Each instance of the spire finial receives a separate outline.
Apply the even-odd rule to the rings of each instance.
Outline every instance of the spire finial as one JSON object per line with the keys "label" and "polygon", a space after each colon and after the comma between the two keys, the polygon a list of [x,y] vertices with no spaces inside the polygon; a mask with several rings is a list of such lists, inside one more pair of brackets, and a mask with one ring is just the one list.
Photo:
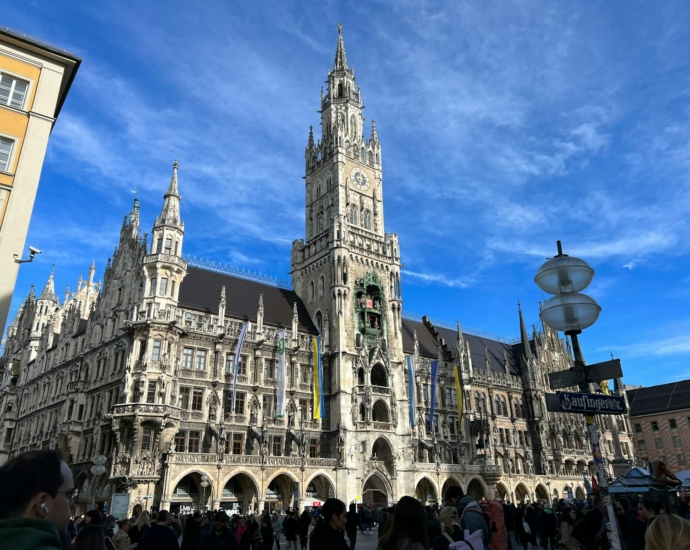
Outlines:
{"label": "spire finial", "polygon": [[342,32],[343,25],[338,22],[338,41],[334,65],[334,70],[346,70],[348,69],[346,56],[343,37]]}
{"label": "spire finial", "polygon": [[173,224],[181,224],[180,219],[180,208],[179,210],[180,197],[178,187],[178,173],[179,164],[177,158],[172,165],[173,167],[173,172],[167,192],[164,195],[164,204],[158,222]]}
{"label": "spire finial", "polygon": [[172,164],[174,171],[177,171],[178,167],[179,169],[179,164],[178,159],[175,159],[174,163]]}

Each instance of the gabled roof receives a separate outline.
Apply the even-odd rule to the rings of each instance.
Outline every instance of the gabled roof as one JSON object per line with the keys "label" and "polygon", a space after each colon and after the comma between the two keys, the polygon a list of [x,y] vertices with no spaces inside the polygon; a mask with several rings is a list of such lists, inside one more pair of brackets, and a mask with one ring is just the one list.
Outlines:
{"label": "gabled roof", "polygon": [[293,304],[297,302],[299,330],[313,334],[319,334],[301,300],[294,291],[288,290],[226,274],[190,266],[179,291],[179,306],[212,313],[218,313],[222,285],[226,287],[226,316],[255,321],[259,303],[259,295],[263,295],[264,311],[264,323],[271,326],[288,328],[292,327]]}
{"label": "gabled roof", "polygon": [[683,381],[655,386],[638,388],[633,390],[628,390],[627,394],[630,407],[630,416],[638,416],[665,412],[669,411],[690,409],[690,380]]}
{"label": "gabled roof", "polygon": [[[485,370],[485,346],[488,353],[491,371],[502,373],[507,373],[504,364],[504,353],[507,353],[510,360],[508,368],[510,375],[520,375],[516,365],[514,350],[514,346],[484,337],[463,333],[463,337],[469,345],[470,349],[472,364],[475,369]],[[403,349],[405,353],[414,353],[414,331],[416,331],[419,344],[419,352],[422,357],[438,358],[437,343],[429,330],[423,323],[403,317],[402,329],[403,335]],[[451,329],[436,326],[439,336],[444,339],[449,351],[452,351],[454,360],[458,359],[456,347],[457,333]]]}

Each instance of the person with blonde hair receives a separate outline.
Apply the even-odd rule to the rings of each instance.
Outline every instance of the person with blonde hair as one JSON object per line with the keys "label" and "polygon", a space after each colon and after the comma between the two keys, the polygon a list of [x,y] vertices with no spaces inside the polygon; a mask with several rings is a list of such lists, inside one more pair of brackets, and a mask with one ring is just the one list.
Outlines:
{"label": "person with blonde hair", "polygon": [[645,536],[645,546],[646,550],[690,550],[690,523],[686,520],[674,514],[665,514],[657,517],[648,526]]}
{"label": "person with blonde hair", "polygon": [[151,519],[149,513],[143,510],[138,517],[136,521],[130,528],[129,535],[131,543],[138,543],[145,531],[151,528]]}
{"label": "person with blonde hair", "polygon": [[447,506],[442,508],[439,514],[439,520],[441,528],[441,534],[435,537],[432,543],[432,550],[447,550],[452,542],[464,540],[464,533],[458,522],[459,518],[457,510],[454,506]]}

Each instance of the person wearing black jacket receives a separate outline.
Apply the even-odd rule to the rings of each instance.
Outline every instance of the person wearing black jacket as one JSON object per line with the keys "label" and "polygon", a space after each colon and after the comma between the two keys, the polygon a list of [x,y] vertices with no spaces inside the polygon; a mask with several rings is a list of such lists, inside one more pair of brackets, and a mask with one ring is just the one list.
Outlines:
{"label": "person wearing black jacket", "polygon": [[298,528],[299,524],[297,519],[294,514],[294,512],[290,510],[287,514],[287,516],[283,523],[283,531],[286,541],[286,550],[297,550],[297,542]]}
{"label": "person wearing black jacket", "polygon": [[166,509],[158,512],[156,523],[144,532],[139,541],[137,546],[138,550],[180,550],[177,536],[170,526],[170,514]]}
{"label": "person wearing black jacket", "polygon": [[310,525],[311,525],[312,516],[306,508],[305,508],[298,521],[298,533],[300,541],[301,550],[307,550],[307,539]]}
{"label": "person wearing black jacket", "polygon": [[199,548],[202,536],[201,535],[201,512],[197,510],[194,514],[186,519],[183,534],[181,549],[184,550],[196,550]]}
{"label": "person wearing black jacket", "polygon": [[214,529],[211,533],[204,536],[201,542],[200,550],[240,550],[240,545],[234,533],[227,528],[228,516],[222,511],[214,514]]}
{"label": "person wearing black jacket", "polygon": [[310,544],[310,548],[317,550],[349,550],[344,537],[344,531],[346,524],[346,508],[345,503],[335,498],[329,498],[325,502],[322,508],[323,517],[319,519],[311,535]]}
{"label": "person wearing black jacket", "polygon": [[349,545],[350,550],[354,550],[355,548],[357,533],[357,529],[363,532],[362,524],[358,512],[357,512],[355,503],[350,503],[349,510],[346,515],[346,524],[345,529],[349,540],[350,546]]}
{"label": "person wearing black jacket", "polygon": [[274,539],[273,533],[274,534],[272,522],[270,517],[267,513],[263,519],[261,523],[260,531],[261,535],[261,550],[272,550]]}

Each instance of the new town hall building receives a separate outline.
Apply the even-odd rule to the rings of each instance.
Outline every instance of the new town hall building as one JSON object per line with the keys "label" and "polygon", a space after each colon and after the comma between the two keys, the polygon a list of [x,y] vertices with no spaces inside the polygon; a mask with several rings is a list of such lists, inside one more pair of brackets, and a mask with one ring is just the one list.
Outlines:
{"label": "new town hall building", "polygon": [[[140,233],[138,201],[121,227],[117,249],[106,265],[102,285],[95,282],[95,266],[61,302],[55,292],[52,273],[40,296],[30,293],[8,330],[1,370],[0,463],[28,449],[59,448],[68,456],[80,492],[78,511],[109,500],[113,493],[130,493],[130,505],[171,509],[205,506],[247,510],[306,505],[335,495],[344,501],[390,503],[413,493],[424,502],[440,501],[449,484],[459,484],[473,496],[519,501],[584,495],[583,476],[593,465],[582,416],[546,413],[547,373],[571,366],[571,352],[554,330],[528,330],[519,312],[519,341],[500,341],[402,315],[401,248],[396,235],[384,231],[381,147],[374,122],[368,139],[364,135],[360,90],[348,65],[341,30],[334,64],[320,105],[322,134],[318,140],[310,130],[306,154],[306,239],[293,241],[291,288],[189,263],[183,258],[185,227],[181,219],[177,162],[149,240]],[[632,458],[626,418],[599,419],[608,458]],[[323,418],[313,420],[312,337],[321,335],[325,394]],[[287,410],[283,419],[276,416],[278,331],[287,330]],[[233,363],[241,327],[247,319],[252,323],[241,350],[235,412],[231,408]],[[433,427],[429,429],[430,361],[439,360],[439,380]],[[410,414],[407,357],[412,357],[416,381],[416,409]],[[90,470],[94,455],[105,454],[107,472],[96,480]],[[460,365],[464,411],[460,418],[453,366]]]}

